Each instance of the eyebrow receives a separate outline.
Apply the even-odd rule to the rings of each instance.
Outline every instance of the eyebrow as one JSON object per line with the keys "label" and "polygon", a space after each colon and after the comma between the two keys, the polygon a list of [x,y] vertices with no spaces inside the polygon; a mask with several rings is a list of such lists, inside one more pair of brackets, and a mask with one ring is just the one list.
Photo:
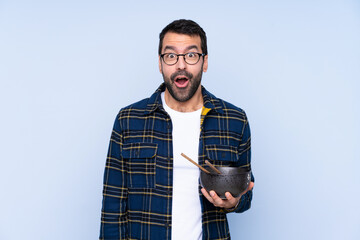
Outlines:
{"label": "eyebrow", "polygon": [[[186,47],[185,51],[187,51],[191,49],[194,49],[199,50],[197,46],[196,45],[192,45],[187,47]],[[174,50],[175,52],[176,48],[172,46],[165,46],[164,51],[169,50]]]}

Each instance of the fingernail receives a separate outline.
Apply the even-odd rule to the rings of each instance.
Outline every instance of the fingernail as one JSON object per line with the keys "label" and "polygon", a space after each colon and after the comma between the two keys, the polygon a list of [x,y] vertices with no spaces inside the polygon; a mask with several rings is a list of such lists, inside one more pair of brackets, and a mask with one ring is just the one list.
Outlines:
{"label": "fingernail", "polygon": [[210,193],[210,194],[212,197],[216,195],[215,194],[212,190]]}

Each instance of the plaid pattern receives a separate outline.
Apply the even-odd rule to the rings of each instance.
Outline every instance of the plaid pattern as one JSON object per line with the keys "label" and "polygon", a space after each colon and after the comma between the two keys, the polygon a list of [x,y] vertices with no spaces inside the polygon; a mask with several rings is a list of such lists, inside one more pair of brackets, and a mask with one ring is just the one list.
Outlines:
{"label": "plaid pattern", "polygon": [[[152,239],[159,240],[171,238],[172,191],[173,158],[172,143],[172,124],[169,116],[163,108],[160,93],[166,89],[163,83],[152,96],[120,110],[115,121],[111,137],[104,175],[104,181],[100,239]],[[199,164],[203,166],[206,159],[216,166],[250,166],[250,131],[248,121],[244,111],[214,96],[202,87],[204,105],[201,118],[201,131],[199,145]],[[201,193],[199,184],[199,200],[201,201],[202,213],[203,239],[230,239],[230,235],[226,215],[229,211],[213,206]],[[234,212],[243,212],[250,208],[252,196],[252,191],[242,196],[240,203]]]}

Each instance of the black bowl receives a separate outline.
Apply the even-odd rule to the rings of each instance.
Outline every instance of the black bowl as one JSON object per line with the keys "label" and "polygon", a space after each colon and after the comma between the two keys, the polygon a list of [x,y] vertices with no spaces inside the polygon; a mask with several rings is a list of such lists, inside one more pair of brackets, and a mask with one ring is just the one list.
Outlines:
{"label": "black bowl", "polygon": [[210,174],[204,173],[206,172],[201,171],[200,176],[200,182],[202,186],[208,191],[214,190],[221,199],[226,199],[225,194],[226,192],[230,192],[233,197],[237,197],[248,188],[251,178],[251,169],[242,167],[216,167],[222,174],[218,174],[213,170],[207,166],[204,168],[210,172]]}

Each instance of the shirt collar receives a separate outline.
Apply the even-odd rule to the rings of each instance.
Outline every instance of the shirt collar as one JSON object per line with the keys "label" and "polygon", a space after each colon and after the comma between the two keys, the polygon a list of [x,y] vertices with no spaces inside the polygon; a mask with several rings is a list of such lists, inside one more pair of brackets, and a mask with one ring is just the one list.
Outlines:
{"label": "shirt collar", "polygon": [[[144,113],[146,115],[151,113],[159,109],[163,110],[162,102],[161,97],[161,92],[165,91],[166,86],[165,85],[163,82],[151,96],[148,101],[146,109]],[[205,108],[208,108],[213,110],[218,113],[223,114],[223,108],[221,103],[219,99],[209,92],[202,86],[201,87],[204,105]]]}

